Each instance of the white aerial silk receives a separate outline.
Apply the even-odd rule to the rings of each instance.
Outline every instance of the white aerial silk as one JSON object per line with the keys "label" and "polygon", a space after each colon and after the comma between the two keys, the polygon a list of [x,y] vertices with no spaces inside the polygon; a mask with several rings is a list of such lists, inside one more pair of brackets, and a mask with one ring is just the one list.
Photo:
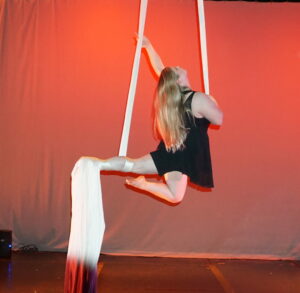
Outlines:
{"label": "white aerial silk", "polygon": [[129,136],[130,127],[133,108],[134,100],[136,89],[137,80],[139,68],[142,44],[146,16],[147,6],[147,0],[141,0],[140,9],[139,21],[138,38],[133,65],[131,79],[128,96],[124,122],[119,152],[119,156],[126,156]]}
{"label": "white aerial silk", "polygon": [[[103,236],[105,229],[105,225],[102,202],[102,195],[100,179],[101,160],[91,157],[82,157],[76,163],[72,172],[72,206],[71,229],[68,249],[65,282],[65,292],[96,292],[97,278],[97,264],[99,257],[102,244]],[[147,0],[141,0],[139,24],[138,39],[134,61],[130,86],[128,97],[119,155],[125,156],[127,152],[127,148],[133,105],[139,67],[147,5]],[[207,57],[203,0],[198,0],[198,6],[199,26],[202,57],[205,92],[209,94]]]}
{"label": "white aerial silk", "polygon": [[96,267],[100,253],[105,227],[102,199],[102,194],[100,180],[100,174],[101,162],[99,159],[91,157],[81,157],[76,163],[72,172],[72,185],[71,189],[72,193],[72,213],[71,228],[68,251],[67,258],[75,258],[76,260],[86,264],[91,267]]}
{"label": "white aerial silk", "polygon": [[102,201],[102,195],[100,179],[101,160],[91,157],[82,157],[76,163],[72,171],[72,183],[71,190],[72,194],[71,221],[71,227],[65,273],[64,293],[81,293],[86,292],[93,293],[97,292],[97,265],[100,254],[105,228],[105,224]]}
{"label": "white aerial silk", "polygon": [[[139,67],[143,36],[146,16],[147,6],[147,0],[141,0],[140,9],[139,21],[138,40],[134,60],[130,84],[124,121],[122,135],[121,139],[119,152],[119,156],[126,156],[129,136],[132,113],[136,88]],[[203,0],[197,0],[198,13],[199,35],[201,52],[202,62],[202,66],[204,85],[205,93],[209,95],[209,88],[208,65],[206,35],[204,8]]]}
{"label": "white aerial silk", "polygon": [[205,92],[208,96],[209,94],[209,87],[208,66],[207,50],[206,37],[206,29],[205,24],[204,7],[203,0],[197,0],[198,13],[199,23],[200,44],[201,50],[202,66],[204,85]]}

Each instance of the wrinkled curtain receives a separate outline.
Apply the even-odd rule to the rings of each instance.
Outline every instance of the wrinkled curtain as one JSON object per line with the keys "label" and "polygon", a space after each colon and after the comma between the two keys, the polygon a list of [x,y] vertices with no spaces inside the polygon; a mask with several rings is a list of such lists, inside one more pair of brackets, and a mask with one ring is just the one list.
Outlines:
{"label": "wrinkled curtain", "polygon": [[[300,137],[299,128],[299,20],[300,6],[295,3],[275,3],[209,2],[205,3],[209,71],[211,92],[224,112],[224,123],[219,130],[214,127],[209,128],[215,186],[214,190],[201,190],[190,184],[182,204],[172,206],[124,186],[125,177],[120,174],[105,172],[101,177],[106,228],[102,249],[104,253],[209,257],[290,258],[300,258],[299,210]],[[1,1],[0,28],[0,214],[0,229],[13,229],[14,248],[34,243],[40,250],[57,250],[66,251],[70,229],[70,174],[76,160],[83,155],[105,158],[117,155],[119,146],[135,48],[134,36],[138,23],[139,1],[97,0],[8,0]],[[201,62],[195,1],[168,0],[154,1],[149,0],[145,33],[149,37],[166,65],[179,65],[188,70],[192,88],[202,91]],[[157,143],[152,134],[152,106],[156,80],[143,53],[141,62],[128,151],[130,157],[139,157],[155,149]]]}

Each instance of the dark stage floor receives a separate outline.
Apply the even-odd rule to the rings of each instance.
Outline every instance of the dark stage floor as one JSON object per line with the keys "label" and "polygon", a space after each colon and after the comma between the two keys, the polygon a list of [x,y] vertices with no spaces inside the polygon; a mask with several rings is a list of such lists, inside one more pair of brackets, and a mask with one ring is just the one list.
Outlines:
{"label": "dark stage floor", "polygon": [[[176,292],[227,293],[231,292],[238,293],[300,293],[300,262],[290,261],[229,260],[203,259],[150,258],[101,255],[101,261],[99,267],[98,291],[106,293],[113,292],[126,292],[130,293],[141,292]],[[0,259],[0,292],[23,293],[55,293],[63,292],[64,273],[66,257],[66,253],[28,253],[14,253],[11,260]]]}

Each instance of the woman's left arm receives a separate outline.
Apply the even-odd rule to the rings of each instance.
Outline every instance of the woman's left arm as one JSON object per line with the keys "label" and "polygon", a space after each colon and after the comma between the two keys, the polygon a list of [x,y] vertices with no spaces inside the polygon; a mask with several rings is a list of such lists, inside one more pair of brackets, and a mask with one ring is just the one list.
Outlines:
{"label": "woman's left arm", "polygon": [[193,100],[193,109],[194,113],[203,116],[211,122],[212,124],[217,125],[222,125],[223,121],[223,113],[219,106],[217,102],[212,96],[204,94],[205,93],[196,92],[194,97]]}

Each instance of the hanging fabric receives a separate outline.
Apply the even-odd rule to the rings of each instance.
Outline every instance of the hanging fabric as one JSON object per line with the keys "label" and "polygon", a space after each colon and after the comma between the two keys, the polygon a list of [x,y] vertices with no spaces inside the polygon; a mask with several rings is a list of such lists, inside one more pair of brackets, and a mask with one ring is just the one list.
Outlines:
{"label": "hanging fabric", "polygon": [[202,65],[203,76],[205,93],[209,96],[209,88],[208,67],[207,49],[206,38],[206,31],[205,22],[204,7],[203,0],[197,0],[198,14],[199,21],[198,24],[199,24],[200,44],[201,51]]}
{"label": "hanging fabric", "polygon": [[139,22],[138,37],[133,66],[130,85],[127,101],[126,111],[125,116],[120,146],[119,152],[119,156],[126,156],[127,152],[128,143],[130,127],[133,108],[135,94],[139,68],[143,37],[144,33],[144,29],[146,16],[147,4],[147,0],[141,0],[140,9]]}
{"label": "hanging fabric", "polygon": [[[71,188],[72,196],[72,208],[71,227],[65,275],[65,285],[64,290],[69,293],[80,292],[88,292],[92,293],[97,291],[97,265],[102,244],[105,225],[102,202],[102,195],[100,179],[101,162],[99,159],[91,157],[83,157],[78,160],[73,169],[71,174],[72,178],[72,184]],[[138,38],[134,60],[124,122],[122,135],[119,152],[120,157],[127,155],[127,150],[130,126],[137,81],[144,30],[147,6],[147,0],[141,0],[139,21]],[[205,92],[209,95],[207,58],[204,14],[203,5],[203,0],[198,0],[198,9],[200,32],[200,46],[201,46]]]}
{"label": "hanging fabric", "polygon": [[72,196],[72,207],[71,228],[69,242],[65,275],[65,292],[96,292],[97,276],[97,266],[105,228],[100,177],[101,161],[96,158],[88,157],[83,157],[76,162],[71,174],[72,178],[71,188]]}
{"label": "hanging fabric", "polygon": [[[64,288],[64,293],[73,293],[86,292],[93,293],[97,292],[97,265],[102,244],[105,225],[102,202],[102,196],[100,178],[101,162],[99,159],[90,157],[83,157],[76,162],[71,174],[72,178],[71,188],[72,196],[72,204],[71,227],[67,257]],[[125,117],[120,149],[120,155],[126,155],[127,149],[130,125],[137,80],[139,64],[141,52],[143,36],[147,5],[147,0],[141,0],[139,22],[138,39],[134,61]]]}

